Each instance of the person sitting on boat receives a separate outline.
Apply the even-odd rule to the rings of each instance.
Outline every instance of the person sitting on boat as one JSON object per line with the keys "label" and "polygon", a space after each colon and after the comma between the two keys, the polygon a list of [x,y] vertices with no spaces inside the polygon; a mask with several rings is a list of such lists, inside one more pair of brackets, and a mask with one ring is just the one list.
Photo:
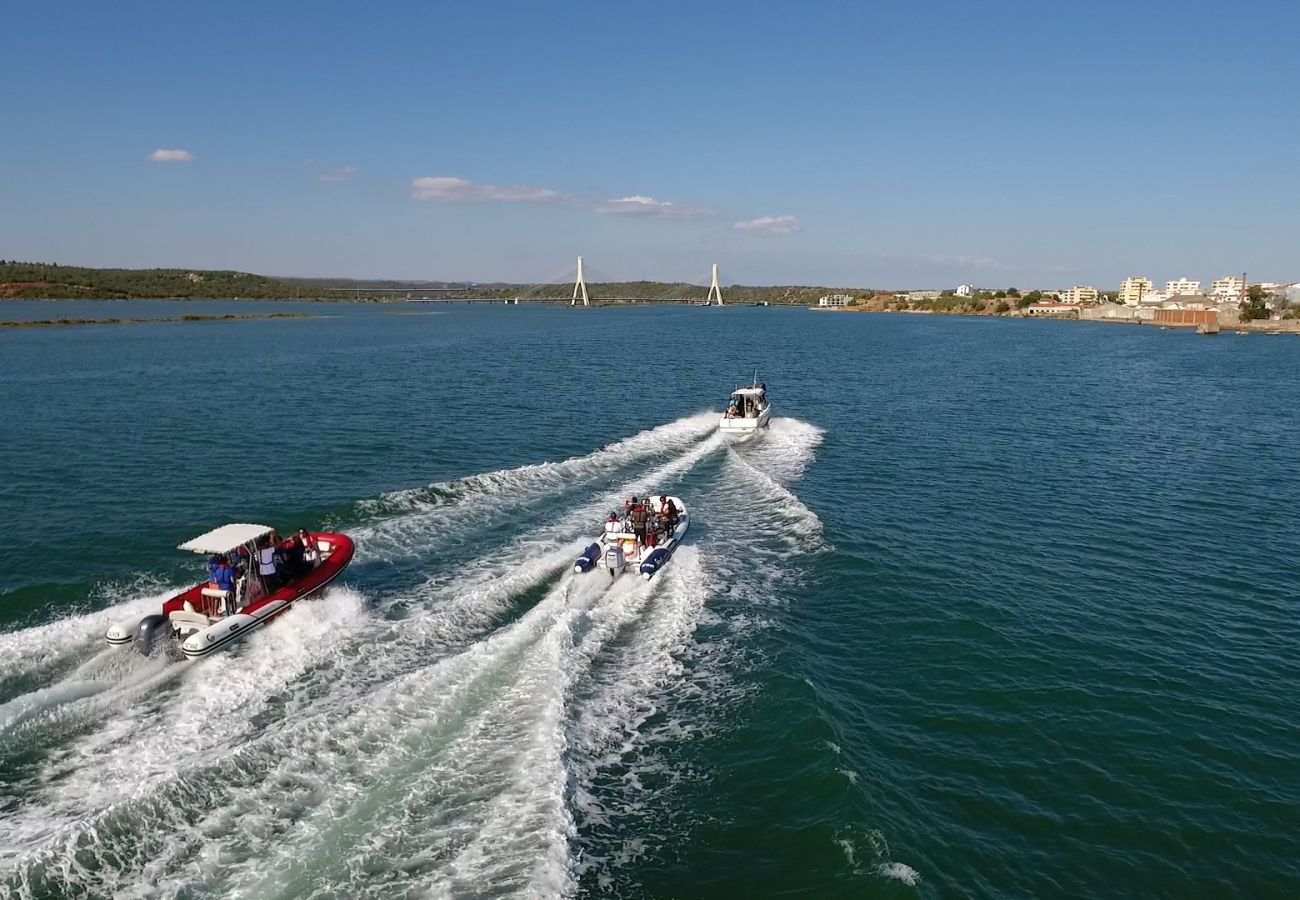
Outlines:
{"label": "person sitting on boat", "polygon": [[245,574],[249,568],[249,554],[248,549],[242,545],[235,550],[235,558],[231,560],[231,564],[235,570],[237,575]]}
{"label": "person sitting on boat", "polygon": [[296,534],[296,540],[302,545],[303,573],[311,571],[319,561],[320,555],[308,531],[304,528],[300,528]]}
{"label": "person sitting on boat", "polygon": [[610,513],[605,525],[605,532],[611,535],[618,534],[623,531],[623,524],[619,515],[616,511]]}
{"label": "person sitting on boat", "polygon": [[661,496],[660,500],[659,517],[664,524],[666,533],[670,534],[674,531],[677,522],[678,514],[675,504],[666,496]]}
{"label": "person sitting on boat", "polygon": [[282,580],[277,559],[278,555],[276,543],[268,539],[263,542],[258,551],[258,573],[268,593],[273,592],[281,586]]}

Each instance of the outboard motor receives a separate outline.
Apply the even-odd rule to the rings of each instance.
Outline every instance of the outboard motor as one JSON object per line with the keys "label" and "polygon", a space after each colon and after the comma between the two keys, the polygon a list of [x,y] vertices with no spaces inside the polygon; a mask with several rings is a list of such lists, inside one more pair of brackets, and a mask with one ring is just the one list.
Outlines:
{"label": "outboard motor", "polygon": [[648,579],[658,571],[668,559],[670,554],[667,548],[660,547],[656,549],[642,562],[639,570],[642,575]]}
{"label": "outboard motor", "polygon": [[138,624],[135,639],[135,649],[143,655],[149,655],[155,647],[159,636],[165,634],[164,629],[171,626],[166,615],[155,614],[143,617]]}
{"label": "outboard motor", "polygon": [[616,545],[607,549],[605,553],[605,564],[611,576],[615,577],[621,573],[626,565],[626,558],[621,545]]}
{"label": "outboard motor", "polygon": [[574,566],[574,572],[584,573],[591,571],[599,560],[601,555],[599,544],[591,543],[576,560]]}

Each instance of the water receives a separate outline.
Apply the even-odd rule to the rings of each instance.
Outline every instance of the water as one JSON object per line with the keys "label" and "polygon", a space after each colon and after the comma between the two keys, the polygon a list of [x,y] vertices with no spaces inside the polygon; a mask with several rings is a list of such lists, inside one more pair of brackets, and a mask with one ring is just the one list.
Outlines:
{"label": "water", "polygon": [[[1300,342],[1074,324],[753,309],[450,307],[424,311],[328,304],[324,319],[0,333],[0,504],[7,538],[0,565],[0,883],[11,897],[762,897],[1296,896],[1300,890],[1296,584],[1299,413],[1286,392]],[[195,563],[168,548],[228,519],[343,528],[359,540],[346,583],[221,657],[186,666],[107,650],[103,629],[191,578]],[[689,542],[654,581],[608,584],[567,574],[570,558],[620,495],[672,489],[693,506]],[[711,428],[727,389],[760,364],[778,413],[767,435],[725,443]]]}

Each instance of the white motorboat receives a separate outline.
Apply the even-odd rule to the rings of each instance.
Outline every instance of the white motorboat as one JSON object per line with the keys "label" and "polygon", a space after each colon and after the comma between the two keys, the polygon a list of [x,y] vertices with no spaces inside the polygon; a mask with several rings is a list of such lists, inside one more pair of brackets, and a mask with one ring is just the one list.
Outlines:
{"label": "white motorboat", "polygon": [[772,408],[768,397],[766,384],[755,379],[752,385],[736,389],[732,393],[728,404],[719,421],[719,429],[725,432],[751,433],[768,426],[772,415]]}
{"label": "white motorboat", "polygon": [[575,562],[574,571],[583,574],[602,567],[614,578],[629,570],[634,570],[648,580],[668,562],[689,527],[690,517],[686,506],[679,498],[662,495],[654,495],[638,501],[635,497],[625,503],[625,509],[611,513],[601,537],[585,549]]}

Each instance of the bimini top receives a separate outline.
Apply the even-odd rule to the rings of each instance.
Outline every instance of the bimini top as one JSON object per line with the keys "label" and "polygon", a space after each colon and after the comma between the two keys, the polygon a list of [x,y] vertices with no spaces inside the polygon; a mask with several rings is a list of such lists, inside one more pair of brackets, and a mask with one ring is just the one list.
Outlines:
{"label": "bimini top", "polygon": [[765,389],[761,387],[752,386],[737,389],[732,392],[731,396],[760,396],[765,393]]}
{"label": "bimini top", "polygon": [[222,526],[199,536],[178,546],[179,550],[205,554],[215,554],[228,553],[245,544],[253,542],[270,533],[273,529],[265,525],[242,523],[234,523]]}

